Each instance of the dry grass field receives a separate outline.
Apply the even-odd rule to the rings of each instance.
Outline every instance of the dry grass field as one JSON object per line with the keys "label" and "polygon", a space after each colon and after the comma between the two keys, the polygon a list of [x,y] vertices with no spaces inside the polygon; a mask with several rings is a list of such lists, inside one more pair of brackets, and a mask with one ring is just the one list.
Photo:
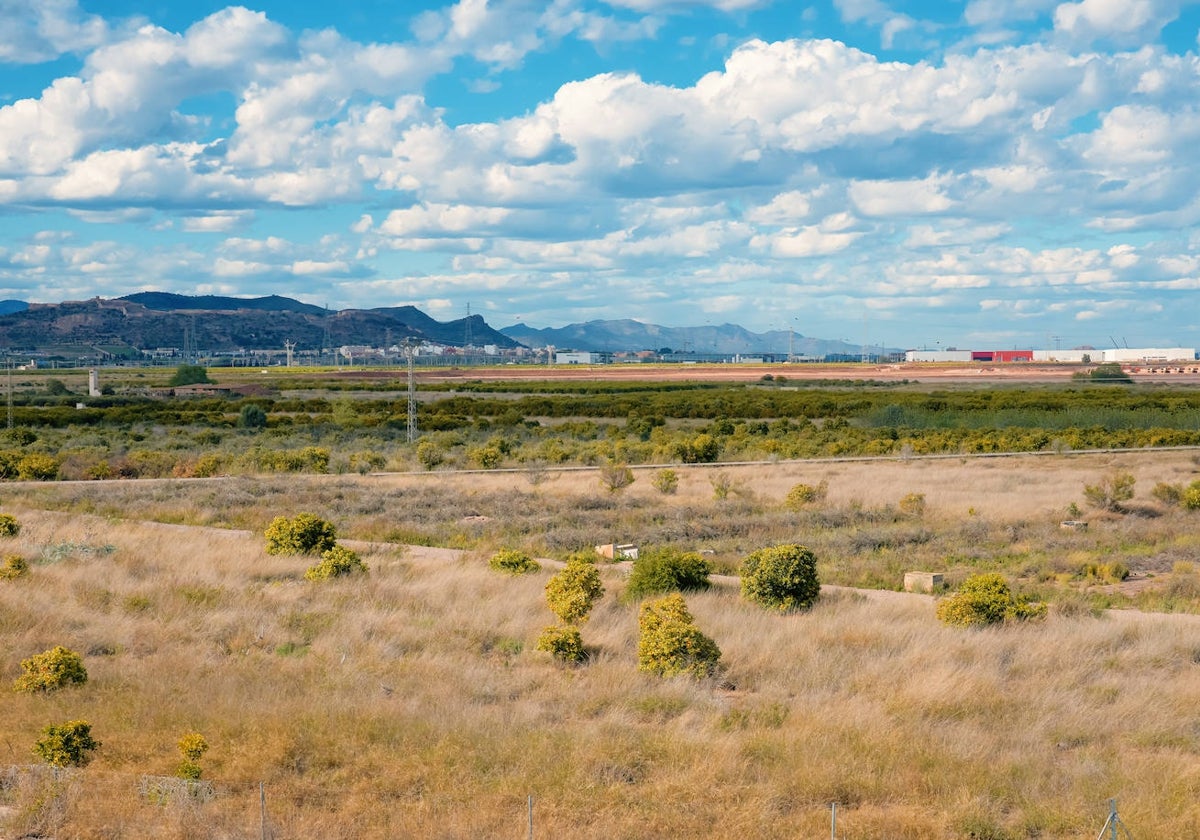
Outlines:
{"label": "dry grass field", "polygon": [[[1094,838],[1114,796],[1135,838],[1200,837],[1200,619],[1190,615],[1093,615],[1085,609],[1057,609],[1042,623],[967,632],[938,624],[931,597],[891,593],[882,598],[831,586],[809,612],[779,617],[742,602],[732,581],[686,599],[701,629],[721,646],[724,672],[713,681],[661,680],[636,671],[637,605],[621,602],[625,568],[601,565],[607,593],[582,631],[591,658],[583,667],[563,667],[533,649],[537,635],[553,620],[541,593],[554,565],[516,579],[489,571],[486,558],[500,545],[524,544],[557,558],[574,540],[639,539],[639,529],[712,551],[720,563],[767,542],[798,541],[818,547],[823,578],[847,583],[960,555],[956,568],[1000,566],[1035,589],[1080,557],[1121,556],[1152,585],[1200,594],[1190,563],[1200,552],[1188,514],[1156,508],[1148,493],[1156,481],[1190,482],[1197,468],[1190,453],[891,461],[681,468],[678,494],[660,496],[644,470],[623,494],[604,493],[593,471],[541,474],[510,473],[23,485],[6,488],[0,506],[24,526],[0,550],[29,558],[31,574],[0,584],[0,671],[6,691],[24,658],[60,644],[84,654],[88,683],[45,695],[6,693],[0,720],[0,838],[259,838],[274,838],[525,837],[527,797],[532,796],[537,838],[820,837],[829,834],[829,803],[839,802],[839,836],[847,838]],[[266,555],[260,531],[270,517],[302,510],[330,518],[371,567],[367,577],[314,583],[302,579],[310,560]],[[27,767],[41,727],[75,718],[88,719],[101,746],[90,766],[53,778]],[[1135,474],[1139,493],[1125,515],[1091,513],[1088,532],[1064,534],[1057,525],[1084,485],[1115,469]],[[213,746],[201,762],[212,796],[145,795],[145,777],[170,777],[179,763],[178,738],[196,730]],[[793,483],[824,481],[829,495],[811,515],[779,512],[779,503]],[[928,508],[918,522],[860,513],[890,509],[906,493],[925,493]],[[725,474],[733,491],[724,502],[712,498],[714,474]],[[870,539],[919,531],[925,538],[874,545]]]}

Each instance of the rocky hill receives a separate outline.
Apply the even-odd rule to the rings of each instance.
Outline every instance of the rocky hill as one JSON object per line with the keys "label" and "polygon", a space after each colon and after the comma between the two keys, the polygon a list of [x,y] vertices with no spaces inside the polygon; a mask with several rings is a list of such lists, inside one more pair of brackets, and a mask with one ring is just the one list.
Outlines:
{"label": "rocky hill", "polygon": [[475,346],[492,344],[509,349],[520,344],[488,326],[481,316],[440,323],[414,307],[328,310],[279,296],[250,299],[208,296],[196,297],[158,293],[141,293],[123,298],[65,302],[57,304],[30,304],[26,310],[0,315],[0,348],[15,350],[38,350],[68,346],[122,346],[145,350],[189,345],[196,350],[215,351],[282,349],[284,342],[294,342],[298,350],[349,345],[385,346],[411,339],[461,347],[469,340]]}

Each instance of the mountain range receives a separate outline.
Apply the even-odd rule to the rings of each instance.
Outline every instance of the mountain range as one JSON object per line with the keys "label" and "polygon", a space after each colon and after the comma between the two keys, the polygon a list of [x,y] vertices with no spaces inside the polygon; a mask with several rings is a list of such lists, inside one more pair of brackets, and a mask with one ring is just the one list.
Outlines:
{"label": "mountain range", "polygon": [[39,350],[70,347],[102,347],[110,353],[121,347],[145,350],[168,347],[215,351],[282,349],[286,341],[303,350],[350,345],[389,346],[410,339],[452,346],[493,344],[514,349],[519,343],[489,327],[480,315],[441,323],[413,306],[332,311],[284,297],[240,298],[209,296],[194,297],[156,292],[144,292],[115,299],[94,299],[53,304],[29,304],[25,309],[0,315],[0,346],[15,350]]}
{"label": "mountain range", "polygon": [[626,319],[614,320],[596,320],[554,328],[537,329],[521,323],[501,328],[500,332],[529,347],[553,346],[559,349],[600,352],[650,350],[689,354],[788,355],[818,357],[833,355],[858,356],[862,351],[860,345],[838,340],[817,339],[782,330],[755,333],[735,324],[710,325],[690,327],[667,327]]}
{"label": "mountain range", "polygon": [[842,341],[818,339],[778,330],[756,334],[732,323],[699,327],[667,327],[630,320],[598,320],[542,330],[520,323],[496,331],[479,315],[441,323],[413,306],[332,310],[277,295],[254,298],[185,295],[148,291],[113,299],[98,298],[50,304],[0,301],[0,347],[16,350],[42,350],[70,347],[104,347],[108,353],[119,347],[141,350],[188,346],[201,351],[278,350],[291,341],[299,351],[349,345],[390,346],[409,339],[453,346],[552,347],[561,350],[632,352],[647,350],[703,355],[713,354],[825,356],[830,354],[857,355],[862,347]]}

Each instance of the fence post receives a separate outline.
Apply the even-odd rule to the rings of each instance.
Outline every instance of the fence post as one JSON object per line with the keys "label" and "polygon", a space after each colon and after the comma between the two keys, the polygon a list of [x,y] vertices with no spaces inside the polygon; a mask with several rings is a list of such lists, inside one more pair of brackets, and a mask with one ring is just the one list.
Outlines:
{"label": "fence post", "polygon": [[260,814],[261,840],[267,840],[267,822],[265,798],[265,782],[260,781]]}
{"label": "fence post", "polygon": [[831,840],[836,840],[837,805],[837,802],[831,802]]}
{"label": "fence post", "polygon": [[528,811],[528,840],[533,840],[534,836],[533,802],[533,796],[529,794],[527,807]]}

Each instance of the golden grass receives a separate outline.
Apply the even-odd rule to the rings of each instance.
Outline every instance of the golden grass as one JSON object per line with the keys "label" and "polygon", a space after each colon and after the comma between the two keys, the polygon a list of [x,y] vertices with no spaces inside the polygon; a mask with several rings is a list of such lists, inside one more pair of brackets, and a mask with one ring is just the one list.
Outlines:
{"label": "golden grass", "polygon": [[[727,671],[712,682],[662,681],[636,672],[636,605],[620,604],[621,570],[603,566],[608,592],[582,630],[593,656],[584,668],[562,668],[532,648],[542,628],[553,621],[541,591],[553,568],[516,578],[489,571],[486,554],[357,545],[372,572],[365,578],[314,584],[301,579],[309,559],[269,557],[255,534],[24,509],[22,534],[6,546],[37,559],[57,545],[59,560],[35,563],[28,578],[0,583],[0,676],[15,679],[20,659],[60,643],[83,653],[91,679],[82,687],[44,696],[8,695],[0,720],[0,766],[27,764],[37,732],[48,723],[86,717],[103,745],[92,765],[68,778],[50,827],[57,838],[259,837],[258,782],[266,783],[269,820],[280,836],[339,838],[524,836],[526,796],[534,795],[537,836],[582,838],[825,836],[831,800],[839,803],[839,827],[847,838],[1094,837],[1113,795],[1135,837],[1192,838],[1200,825],[1200,746],[1194,716],[1200,696],[1200,622],[1187,616],[1050,620],[1042,624],[967,633],[938,625],[928,597],[828,591],[810,613],[780,617],[743,604],[727,582],[687,600],[700,628],[721,646]],[[210,802],[150,804],[135,792],[142,774],[170,775],[179,761],[176,740],[187,731],[201,731],[213,747],[200,763],[218,795]],[[0,793],[0,836],[29,818],[33,781]],[[929,490],[931,506],[940,506],[934,472],[891,464],[903,492]],[[796,473],[760,478],[754,491],[764,493],[824,474],[796,467]],[[830,494],[845,491],[855,465],[830,465]],[[973,485],[986,490],[1020,471],[989,468]],[[687,472],[688,494],[704,493],[704,474]],[[1078,490],[1078,475],[1043,483]],[[571,478],[538,489],[564,492]]]}

